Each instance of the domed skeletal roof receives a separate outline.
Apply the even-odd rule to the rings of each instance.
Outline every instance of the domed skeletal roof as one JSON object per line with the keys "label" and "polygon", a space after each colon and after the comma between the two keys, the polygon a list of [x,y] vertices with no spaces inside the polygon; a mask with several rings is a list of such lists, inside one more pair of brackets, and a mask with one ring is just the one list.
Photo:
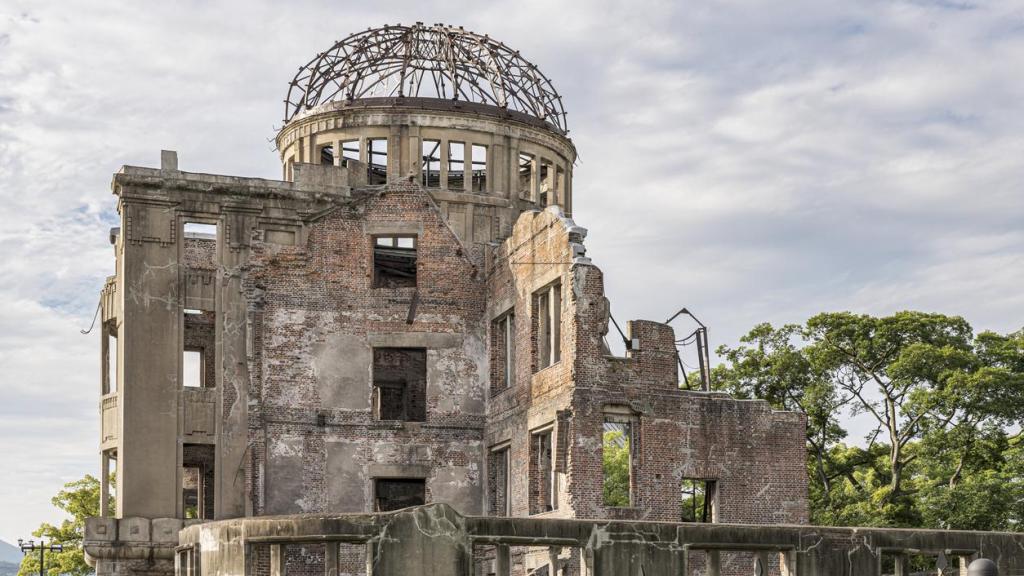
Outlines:
{"label": "domed skeletal roof", "polygon": [[291,82],[286,100],[285,122],[325,102],[380,97],[436,98],[488,105],[525,114],[543,120],[563,134],[567,131],[565,112],[560,97],[549,80],[531,63],[502,43],[457,27],[417,23],[411,26],[386,26],[354,34],[338,42],[303,66]]}

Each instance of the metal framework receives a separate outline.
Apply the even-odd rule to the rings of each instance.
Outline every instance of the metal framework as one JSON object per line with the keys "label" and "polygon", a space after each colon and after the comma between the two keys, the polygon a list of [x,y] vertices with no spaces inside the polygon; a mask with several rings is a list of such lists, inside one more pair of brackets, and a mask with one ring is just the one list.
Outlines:
{"label": "metal framework", "polygon": [[567,132],[566,115],[561,99],[548,78],[516,51],[498,41],[455,27],[439,24],[431,26],[418,23],[411,26],[385,26],[352,35],[338,42],[302,67],[291,82],[285,102],[285,122],[304,111],[330,101],[380,97],[421,97],[469,102],[493,106],[522,113],[544,120],[563,133]]}

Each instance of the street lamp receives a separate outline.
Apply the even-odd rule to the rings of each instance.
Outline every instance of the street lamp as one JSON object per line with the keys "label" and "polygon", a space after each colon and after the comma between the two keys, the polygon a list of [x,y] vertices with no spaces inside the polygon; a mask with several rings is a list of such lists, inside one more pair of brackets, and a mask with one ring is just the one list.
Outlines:
{"label": "street lamp", "polygon": [[18,544],[23,554],[37,550],[39,551],[39,576],[45,576],[45,560],[44,555],[45,551],[58,552],[63,550],[62,544],[56,544],[52,543],[48,544],[41,540],[38,546],[33,540],[29,540],[26,544],[22,539],[18,539]]}

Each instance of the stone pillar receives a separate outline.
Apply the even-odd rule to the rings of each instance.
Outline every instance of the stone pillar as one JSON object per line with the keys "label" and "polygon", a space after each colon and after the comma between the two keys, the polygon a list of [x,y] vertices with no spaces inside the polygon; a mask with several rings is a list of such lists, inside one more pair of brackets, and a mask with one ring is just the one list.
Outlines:
{"label": "stone pillar", "polygon": [[721,565],[720,552],[716,550],[709,550],[705,552],[706,572],[707,576],[720,576],[721,572]]}
{"label": "stone pillar", "polygon": [[496,545],[496,576],[511,576],[511,569],[510,546],[506,545]]}
{"label": "stone pillar", "polygon": [[[448,505],[436,504],[399,511],[391,515],[374,544],[374,552],[372,556],[372,576],[403,576],[428,573],[450,576],[469,576],[472,572],[472,545],[465,529],[464,518]],[[428,566],[433,572],[426,572]]]}
{"label": "stone pillar", "polygon": [[100,497],[100,505],[99,517],[107,517],[109,506],[109,452],[105,450],[101,452]]}
{"label": "stone pillar", "polygon": [[280,544],[270,544],[270,559],[269,576],[285,576],[285,569],[284,565],[285,561],[284,554],[284,545]]}

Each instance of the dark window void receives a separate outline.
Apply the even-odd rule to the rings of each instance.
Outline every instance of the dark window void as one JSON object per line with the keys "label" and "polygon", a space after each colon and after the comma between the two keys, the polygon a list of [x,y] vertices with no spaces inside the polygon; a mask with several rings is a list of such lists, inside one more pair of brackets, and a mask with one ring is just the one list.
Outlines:
{"label": "dark window void", "polygon": [[360,145],[359,140],[348,140],[341,143],[342,149],[342,158],[360,161]]}
{"label": "dark window void", "polygon": [[713,480],[684,478],[681,483],[681,521],[688,522],[709,523],[718,521],[717,514],[717,482]]}
{"label": "dark window void", "polygon": [[510,457],[510,449],[506,447],[501,449],[492,450],[489,455],[488,480],[489,488],[488,501],[490,516],[511,516]]}
{"label": "dark window void", "polygon": [[536,514],[551,511],[557,509],[558,503],[557,476],[554,463],[553,436],[553,428],[532,434],[530,453],[530,514]]}
{"label": "dark window void", "polygon": [[535,197],[534,190],[534,156],[526,153],[520,153],[518,163],[518,182],[519,198],[527,200],[533,201]]}
{"label": "dark window void", "polygon": [[487,147],[482,145],[472,145],[471,150],[471,190],[480,193],[486,192],[487,186]]}
{"label": "dark window void", "polygon": [[320,164],[325,165],[334,165],[335,158],[334,147],[331,145],[327,145],[320,148],[320,156],[319,160]]}
{"label": "dark window void", "polygon": [[447,187],[451,189],[465,189],[465,144],[460,142],[449,142],[448,147],[448,164]]}
{"label": "dark window void", "polygon": [[426,503],[425,480],[421,479],[375,479],[375,512],[386,512],[414,506],[419,506]]}
{"label": "dark window void", "polygon": [[491,339],[491,390],[493,395],[512,386],[514,375],[515,347],[515,315],[510,311],[492,322]]}
{"label": "dark window void", "polygon": [[415,287],[417,274],[417,238],[413,236],[378,236],[374,238],[373,250],[374,288],[392,288]]}
{"label": "dark window void", "polygon": [[185,310],[183,317],[184,330],[182,356],[182,385],[186,387],[214,387],[216,380],[215,369],[215,312],[192,310]]}
{"label": "dark window void", "polygon": [[539,176],[540,180],[539,205],[546,206],[554,202],[554,185],[553,187],[554,172],[551,163],[546,160],[542,160],[540,164]]}
{"label": "dark window void", "polygon": [[212,519],[214,515],[214,445],[185,444],[182,449],[182,518]]}
{"label": "dark window void", "polygon": [[372,185],[381,184],[385,184],[387,180],[388,148],[388,141],[385,137],[381,139],[372,139],[368,140],[368,183]]}
{"label": "dark window void", "polygon": [[560,284],[556,283],[535,293],[533,299],[536,336],[536,352],[537,368],[542,369],[560,362],[561,317],[561,295]]}
{"label": "dark window void", "polygon": [[373,367],[374,405],[376,418],[380,420],[391,420],[417,422],[426,422],[426,351],[422,349],[392,348],[375,348],[373,352]]}
{"label": "dark window void", "polygon": [[102,394],[109,394],[117,391],[117,360],[118,348],[117,329],[116,325],[112,320],[103,325],[102,357],[103,373],[102,390]]}
{"label": "dark window void", "polygon": [[606,416],[603,426],[602,457],[603,477],[603,502],[605,506],[614,507],[631,507],[632,495],[633,444],[631,421],[628,416]]}
{"label": "dark window void", "polygon": [[422,186],[430,188],[440,187],[441,183],[441,142],[438,140],[422,140],[422,155],[421,176]]}

